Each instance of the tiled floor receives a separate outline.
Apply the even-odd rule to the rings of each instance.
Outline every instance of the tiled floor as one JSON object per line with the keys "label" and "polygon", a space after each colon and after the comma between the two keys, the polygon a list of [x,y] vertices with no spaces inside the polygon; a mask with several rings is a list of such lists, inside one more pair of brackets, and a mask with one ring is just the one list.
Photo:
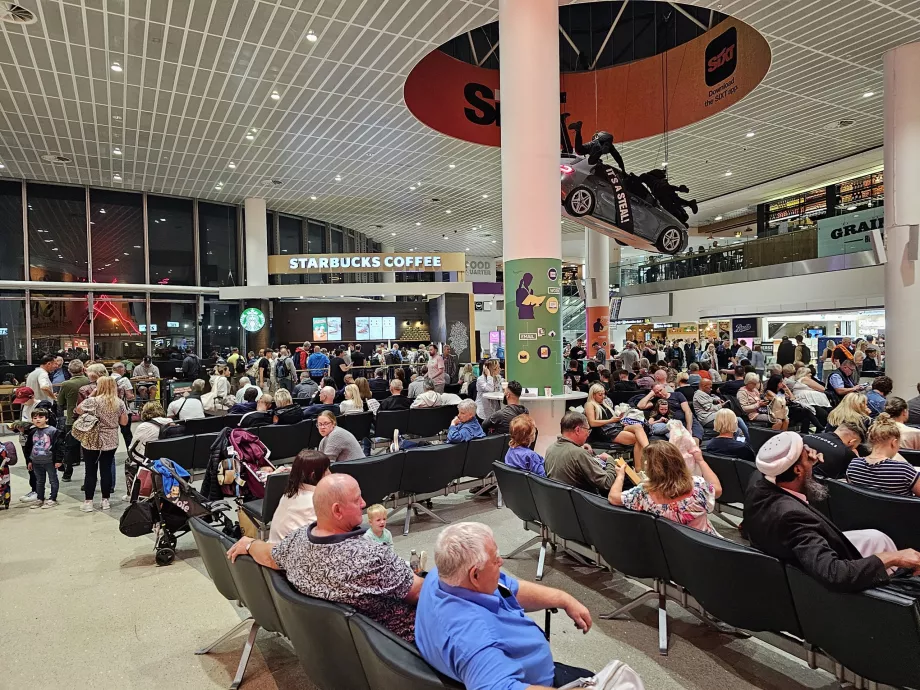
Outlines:
{"label": "tiled floor", "polygon": [[[130,539],[119,534],[117,520],[125,504],[116,499],[111,512],[80,513],[82,466],[77,468],[72,483],[63,484],[57,509],[33,511],[17,500],[29,488],[23,462],[13,470],[13,509],[0,512],[0,608],[4,632],[0,688],[228,688],[244,641],[242,633],[218,647],[215,653],[199,657],[192,653],[233,627],[245,615],[222,597],[207,579],[190,535],[179,539],[179,558],[171,567],[155,567],[150,537]],[[564,589],[583,601],[594,616],[594,627],[587,636],[576,632],[562,612],[555,617],[552,638],[554,657],[563,662],[596,669],[613,659],[624,659],[640,674],[648,690],[835,688],[837,684],[827,672],[809,670],[803,663],[751,639],[745,640],[715,633],[671,604],[670,654],[664,658],[657,652],[657,614],[651,606],[638,608],[632,618],[604,622],[597,617],[641,590],[619,577],[560,556],[548,559],[544,584]],[[313,689],[286,640],[261,632],[243,684],[244,690]],[[434,500],[435,511],[452,521],[471,519],[490,524],[503,551],[507,552],[530,537],[509,509],[495,509],[494,499],[471,499],[464,493]],[[410,536],[402,537],[402,512],[390,521],[397,551],[407,558],[411,548],[430,550],[441,524],[429,518],[414,518]],[[506,570],[518,577],[532,579],[536,573],[536,547],[505,563]],[[124,492],[123,477],[119,475],[118,499]],[[717,528],[730,535],[724,522]]]}

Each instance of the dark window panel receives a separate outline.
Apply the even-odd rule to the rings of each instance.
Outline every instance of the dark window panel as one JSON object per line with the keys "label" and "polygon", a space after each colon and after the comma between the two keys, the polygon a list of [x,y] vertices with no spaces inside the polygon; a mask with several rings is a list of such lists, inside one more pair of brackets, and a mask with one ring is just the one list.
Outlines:
{"label": "dark window panel", "polygon": [[17,298],[6,300],[0,298],[0,361],[23,365],[26,361],[26,341],[25,300],[21,295]]}
{"label": "dark window panel", "polygon": [[[151,341],[154,359],[161,360],[169,359],[171,354],[177,358],[177,366],[181,366],[181,358],[177,353],[183,352],[187,349],[195,351],[196,345],[197,305],[192,303],[181,303],[151,302]],[[168,376],[161,367],[161,374]]]}
{"label": "dark window panel", "polygon": [[195,285],[194,231],[193,220],[193,204],[191,200],[148,195],[148,235],[151,284],[186,285]]}
{"label": "dark window panel", "polygon": [[24,276],[24,256],[23,245],[21,182],[0,181],[0,244],[3,248],[3,258],[0,262],[0,279],[7,280],[22,280]]}
{"label": "dark window panel", "polygon": [[241,310],[238,302],[220,302],[211,300],[204,303],[204,317],[202,329],[203,346],[202,351],[204,357],[209,358],[214,351],[225,358],[229,355],[232,347],[239,347],[241,329],[240,324],[240,318]]}
{"label": "dark window panel", "polygon": [[236,207],[199,202],[198,207],[199,235],[199,248],[201,264],[201,286],[212,287],[233,286],[241,283],[238,268],[237,213]]}
{"label": "dark window panel", "polygon": [[56,299],[33,295],[30,304],[33,363],[44,354],[80,350],[89,352],[89,322],[88,297],[86,293],[63,294],[57,292],[54,297],[63,299]]}
{"label": "dark window panel", "polygon": [[86,237],[86,209],[84,188],[34,184],[29,184],[27,188],[28,199],[30,280],[57,282],[86,282],[89,276],[88,257]]}
{"label": "dark window panel", "polygon": [[[302,250],[302,223],[300,218],[292,217],[283,215],[279,215],[279,254],[288,255],[300,254]],[[279,284],[299,284],[302,282],[299,275],[278,275]]]}
{"label": "dark window panel", "polygon": [[120,295],[96,294],[93,302],[95,341],[96,354],[104,359],[128,359],[138,361],[146,354],[146,331],[148,327],[146,319],[146,303],[144,299],[137,299],[137,295]]}
{"label": "dark window panel", "polygon": [[143,195],[115,191],[90,189],[90,229],[93,262],[92,271],[92,281],[100,283],[121,283],[142,284],[146,282],[144,256]]}

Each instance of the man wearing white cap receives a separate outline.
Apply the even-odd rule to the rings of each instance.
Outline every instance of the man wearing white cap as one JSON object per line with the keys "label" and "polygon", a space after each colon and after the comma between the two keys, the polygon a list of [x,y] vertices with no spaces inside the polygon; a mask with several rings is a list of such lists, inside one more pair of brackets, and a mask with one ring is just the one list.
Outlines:
{"label": "man wearing white cap", "polygon": [[805,445],[801,436],[793,432],[783,432],[770,438],[758,452],[756,464],[763,476],[750,484],[746,493],[744,508],[744,530],[753,545],[768,554],[797,566],[832,590],[841,591],[859,591],[887,582],[892,569],[906,568],[920,574],[920,553],[912,549],[897,550],[890,538],[877,530],[860,530],[843,532],[809,503],[826,499],[827,489],[812,477],[812,468],[824,459],[819,453]]}

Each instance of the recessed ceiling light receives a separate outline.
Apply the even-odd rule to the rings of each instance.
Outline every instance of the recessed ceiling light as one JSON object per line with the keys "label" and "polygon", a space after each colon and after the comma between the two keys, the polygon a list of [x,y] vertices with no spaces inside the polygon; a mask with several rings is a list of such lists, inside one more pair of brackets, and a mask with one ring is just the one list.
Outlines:
{"label": "recessed ceiling light", "polygon": [[127,252],[123,252],[123,255],[127,256],[131,255]]}
{"label": "recessed ceiling light", "polygon": [[492,243],[496,243],[498,241],[493,239],[492,242]]}
{"label": "recessed ceiling light", "polygon": [[867,91],[863,93],[863,97],[866,98],[868,98],[874,96],[874,92],[872,91]]}
{"label": "recessed ceiling light", "polygon": [[111,66],[111,70],[115,72],[119,72],[119,73],[123,71],[123,69],[119,62],[113,62]]}
{"label": "recessed ceiling light", "polygon": [[59,249],[55,247],[50,249],[53,251],[59,251]]}
{"label": "recessed ceiling light", "polygon": [[661,164],[662,169],[663,168],[665,168],[668,166],[668,162],[667,161],[663,161]]}
{"label": "recessed ceiling light", "polygon": [[482,194],[482,198],[485,199],[486,199],[490,196],[487,194]]}
{"label": "recessed ceiling light", "polygon": [[118,115],[114,115],[112,116],[113,120],[120,121],[123,119],[122,116]]}
{"label": "recessed ceiling light", "polygon": [[317,200],[317,197],[315,195],[311,195],[310,198],[313,201]]}
{"label": "recessed ceiling light", "polygon": [[123,181],[121,175],[117,174],[116,173],[113,177],[113,180],[117,182]]}
{"label": "recessed ceiling light", "polygon": [[221,190],[223,185],[222,184],[218,184],[214,186],[216,190]]}
{"label": "recessed ceiling light", "polygon": [[452,169],[453,169],[457,166],[454,164],[449,164],[449,168]]}
{"label": "recessed ceiling light", "polygon": [[391,235],[392,236],[396,236],[397,233],[396,232],[392,232]]}
{"label": "recessed ceiling light", "polygon": [[409,187],[410,191],[412,191],[416,190],[416,186],[411,186]]}
{"label": "recessed ceiling light", "polygon": [[465,251],[470,251],[470,249],[471,248],[467,247],[466,246]]}
{"label": "recessed ceiling light", "polygon": [[231,169],[235,169],[237,167],[235,163],[231,161],[231,162],[228,163],[228,167]]}
{"label": "recessed ceiling light", "polygon": [[721,221],[723,218],[723,216],[721,215],[719,215],[714,218],[715,221]]}
{"label": "recessed ceiling light", "polygon": [[724,175],[725,177],[729,177],[732,176],[732,171],[728,170],[730,171],[726,171]]}
{"label": "recessed ceiling light", "polygon": [[251,134],[247,134],[245,138],[250,141],[254,140],[255,136]]}
{"label": "recessed ceiling light", "polygon": [[448,236],[446,235],[442,235],[442,239],[447,240],[448,238]]}
{"label": "recessed ceiling light", "polygon": [[116,155],[122,155],[122,152],[120,148],[116,147],[113,150],[113,154]]}
{"label": "recessed ceiling light", "polygon": [[336,175],[334,179],[336,182],[340,182],[342,181],[342,177],[340,175]]}
{"label": "recessed ceiling light", "polygon": [[421,187],[422,185],[422,183],[421,182],[417,182],[416,185],[417,187]]}
{"label": "recessed ceiling light", "polygon": [[310,42],[316,42],[318,39],[317,35],[311,30],[308,30],[307,34],[306,35],[306,39]]}
{"label": "recessed ceiling light", "polygon": [[748,131],[745,136],[748,138],[751,138],[755,136],[755,132],[751,131]]}
{"label": "recessed ceiling light", "polygon": [[421,224],[420,222],[416,222],[415,224],[417,227],[422,225]]}
{"label": "recessed ceiling light", "polygon": [[100,214],[106,214],[106,210],[103,208],[102,207],[99,211]]}
{"label": "recessed ceiling light", "polygon": [[275,100],[279,100],[281,96],[280,95],[277,91],[273,91],[271,94],[271,99]]}
{"label": "recessed ceiling light", "polygon": [[160,222],[166,222],[166,219],[164,218],[159,218]]}
{"label": "recessed ceiling light", "polygon": [[452,213],[451,209],[447,209],[445,212],[447,213],[445,214],[450,214]]}
{"label": "recessed ceiling light", "polygon": [[142,247],[141,245],[134,245],[134,248],[139,249],[143,248]]}

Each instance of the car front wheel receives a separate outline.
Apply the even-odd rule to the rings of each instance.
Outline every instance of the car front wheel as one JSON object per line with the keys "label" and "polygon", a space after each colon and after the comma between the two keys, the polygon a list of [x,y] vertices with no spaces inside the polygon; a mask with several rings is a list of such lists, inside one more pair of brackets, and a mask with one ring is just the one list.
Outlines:
{"label": "car front wheel", "polygon": [[665,229],[658,237],[656,241],[656,247],[663,253],[673,255],[678,253],[683,250],[687,243],[687,238],[684,230],[671,226]]}
{"label": "car front wheel", "polygon": [[581,186],[575,188],[568,196],[565,202],[565,206],[570,215],[577,217],[588,215],[593,212],[595,205],[595,198],[593,193],[586,187]]}

